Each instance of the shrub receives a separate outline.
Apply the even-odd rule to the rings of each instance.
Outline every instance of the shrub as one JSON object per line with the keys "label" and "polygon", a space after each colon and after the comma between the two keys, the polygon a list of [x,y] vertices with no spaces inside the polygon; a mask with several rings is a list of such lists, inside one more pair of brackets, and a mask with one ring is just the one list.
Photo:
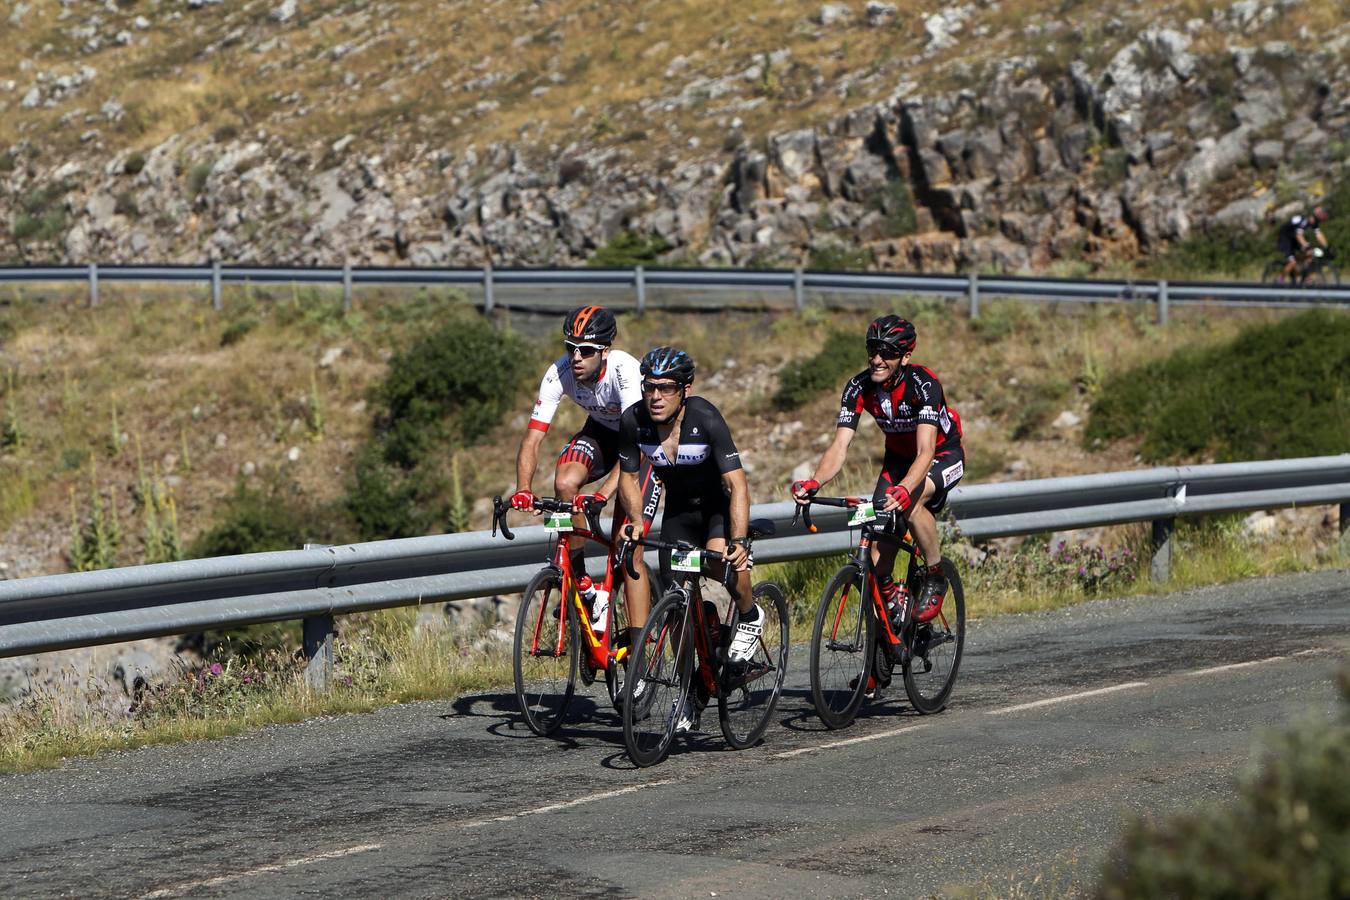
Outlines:
{"label": "shrub", "polygon": [[625,230],[614,236],[605,246],[598,249],[588,261],[588,266],[600,268],[630,268],[640,265],[649,265],[659,261],[659,257],[671,249],[669,243],[659,236],[644,236]]}
{"label": "shrub", "polygon": [[115,200],[114,213],[134,219],[139,218],[140,213],[135,194],[130,191],[124,191],[117,194]]}
{"label": "shrub", "polygon": [[204,191],[212,169],[212,163],[200,163],[192,167],[188,174],[187,185],[190,196],[197,197]]}
{"label": "shrub", "polygon": [[388,464],[381,459],[381,448],[376,444],[370,446],[358,457],[344,504],[355,523],[360,540],[381,540],[415,536],[428,533],[447,518],[443,505],[436,505],[424,479],[397,466]]}
{"label": "shrub", "polygon": [[845,244],[831,244],[813,248],[808,259],[807,269],[819,271],[860,271],[869,269],[875,261],[874,253],[868,248]]}
{"label": "shrub", "polygon": [[892,239],[915,233],[917,229],[917,216],[910,191],[906,182],[899,179],[890,181],[882,188],[871,194],[866,203],[867,208],[881,212],[884,217],[882,233],[885,238]]}
{"label": "shrub", "polygon": [[340,524],[313,507],[298,484],[275,475],[263,480],[262,486],[254,487],[240,479],[233,493],[224,503],[217,522],[193,543],[190,556],[199,558],[301,548],[307,542],[334,542],[340,539]]}
{"label": "shrub", "polygon": [[1273,234],[1262,232],[1252,232],[1239,228],[1214,227],[1194,234],[1185,240],[1172,245],[1163,257],[1160,267],[1163,273],[1174,277],[1200,279],[1216,276],[1237,277],[1249,274],[1275,256],[1275,238]]}
{"label": "shrub", "polygon": [[232,323],[225,328],[221,335],[220,344],[223,347],[231,346],[239,342],[259,325],[258,321],[250,317],[246,317]]}
{"label": "shrub", "polygon": [[1102,440],[1142,437],[1141,456],[1153,462],[1207,455],[1222,460],[1289,458],[1341,453],[1350,445],[1350,320],[1316,310],[1271,325],[1248,329],[1227,345],[1206,349],[1182,349],[1169,359],[1107,378],[1091,408],[1084,439],[1089,447]]}
{"label": "shrub", "polygon": [[841,331],[833,331],[827,337],[823,348],[814,356],[788,363],[779,373],[779,388],[772,399],[779,410],[788,410],[800,407],[826,389],[839,389],[847,378],[865,366],[861,344],[856,335]]}
{"label": "shrub", "polygon": [[140,173],[144,168],[146,161],[144,154],[137,152],[127,157],[123,166],[123,173],[133,176]]}
{"label": "shrub", "polygon": [[473,315],[456,317],[406,351],[394,355],[384,380],[375,393],[382,410],[379,425],[383,460],[409,470],[418,464],[429,447],[443,440],[460,447],[471,445],[491,430],[512,407],[519,388],[523,342],[512,332],[499,332],[488,322]]}
{"label": "shrub", "polygon": [[1110,900],[1129,897],[1248,898],[1329,898],[1350,896],[1350,670],[1343,670],[1339,679],[1343,701],[1339,717],[1328,723],[1303,725],[1285,731],[1271,742],[1257,771],[1239,782],[1237,799],[1228,804],[1177,815],[1157,824],[1138,823],[1130,827],[1106,868],[1097,896]]}

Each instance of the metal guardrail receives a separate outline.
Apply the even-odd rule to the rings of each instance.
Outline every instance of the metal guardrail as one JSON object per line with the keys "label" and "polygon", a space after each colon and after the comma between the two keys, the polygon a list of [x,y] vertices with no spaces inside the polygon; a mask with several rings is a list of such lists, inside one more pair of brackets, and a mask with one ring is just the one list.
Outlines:
{"label": "metal guardrail", "polygon": [[1158,322],[1166,325],[1170,306],[1214,302],[1235,305],[1269,305],[1294,308],[1319,306],[1350,307],[1350,286],[1295,288],[1238,283],[1060,279],[1008,276],[890,274],[779,270],[684,269],[588,269],[405,268],[336,266],[310,268],[206,265],[194,266],[93,265],[82,266],[0,267],[0,283],[88,283],[91,307],[98,304],[100,283],[185,283],[210,284],[213,308],[223,308],[222,285],[285,283],[342,285],[344,308],[351,308],[355,285],[457,286],[481,289],[483,308],[490,312],[498,303],[498,292],[515,288],[531,288],[526,306],[552,306],[549,296],[539,296],[538,289],[631,292],[631,299],[617,298],[613,305],[643,310],[652,303],[649,292],[665,290],[755,293],[758,305],[804,308],[808,293],[825,294],[824,302],[833,303],[837,294],[925,294],[966,299],[972,319],[978,317],[981,299],[994,297],[1065,301],[1150,303],[1156,306]]}
{"label": "metal guardrail", "polygon": [[[306,652],[314,654],[331,635],[333,615],[397,606],[471,598],[521,590],[548,555],[548,534],[538,526],[519,528],[515,542],[476,532],[168,563],[0,582],[0,657],[265,622],[306,619]],[[1153,469],[956,488],[949,500],[963,534],[977,541],[1002,536],[1149,521],[1154,527],[1154,576],[1165,579],[1172,550],[1172,525],[1178,516],[1294,506],[1339,504],[1342,542],[1350,525],[1350,455],[1316,458]],[[773,519],[779,535],[756,542],[757,562],[787,561],[847,552],[856,539],[844,526],[843,510],[819,508],[817,535],[789,528],[795,505],[789,501],[754,506],[753,517]]]}

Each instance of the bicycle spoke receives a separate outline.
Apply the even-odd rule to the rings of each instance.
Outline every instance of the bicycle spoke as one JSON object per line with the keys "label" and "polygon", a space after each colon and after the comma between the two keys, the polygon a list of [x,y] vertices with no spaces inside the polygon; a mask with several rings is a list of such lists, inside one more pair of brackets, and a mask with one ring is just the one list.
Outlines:
{"label": "bicycle spoke", "polygon": [[573,694],[578,657],[575,614],[564,604],[560,581],[555,571],[545,570],[536,575],[527,588],[519,608],[513,651],[515,688],[519,707],[528,727],[537,734],[548,735],[560,726]]}
{"label": "bicycle spoke", "polygon": [[844,727],[852,721],[865,693],[870,648],[874,639],[874,624],[867,612],[861,574],[855,566],[847,565],[835,575],[821,598],[812,634],[810,667],[812,701],[823,722],[830,728]]}
{"label": "bicycle spoke", "polygon": [[767,727],[777,703],[785,673],[788,649],[790,645],[787,605],[780,588],[771,582],[755,585],[752,595],[760,609],[762,630],[754,655],[744,663],[728,663],[724,665],[719,686],[719,715],[725,739],[736,749],[744,749],[759,741]]}

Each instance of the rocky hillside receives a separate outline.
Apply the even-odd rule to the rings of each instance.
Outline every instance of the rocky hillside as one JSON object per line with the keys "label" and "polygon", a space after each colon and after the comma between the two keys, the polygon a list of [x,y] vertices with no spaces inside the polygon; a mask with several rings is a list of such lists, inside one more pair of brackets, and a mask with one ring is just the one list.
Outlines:
{"label": "rocky hillside", "polygon": [[1339,0],[1242,0],[1214,5],[1188,0],[1099,5],[1073,0],[976,0],[930,13],[914,2],[599,3],[263,0],[25,0],[12,4],[0,40],[0,258],[19,263],[128,261],[495,265],[576,264],[617,242],[666,263],[715,265],[867,265],[896,269],[1045,270],[1111,264],[1146,256],[1213,224],[1255,229],[1331,189],[1350,156],[1350,28]]}

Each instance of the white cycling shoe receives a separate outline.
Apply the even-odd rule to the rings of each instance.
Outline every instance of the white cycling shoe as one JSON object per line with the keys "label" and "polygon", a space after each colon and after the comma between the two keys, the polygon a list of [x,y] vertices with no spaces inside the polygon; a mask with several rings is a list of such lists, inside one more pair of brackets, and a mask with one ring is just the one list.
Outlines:
{"label": "white cycling shoe", "polygon": [[758,646],[763,627],[763,612],[757,605],[752,605],[751,610],[739,616],[728,652],[728,661],[733,662],[746,662],[753,657]]}

